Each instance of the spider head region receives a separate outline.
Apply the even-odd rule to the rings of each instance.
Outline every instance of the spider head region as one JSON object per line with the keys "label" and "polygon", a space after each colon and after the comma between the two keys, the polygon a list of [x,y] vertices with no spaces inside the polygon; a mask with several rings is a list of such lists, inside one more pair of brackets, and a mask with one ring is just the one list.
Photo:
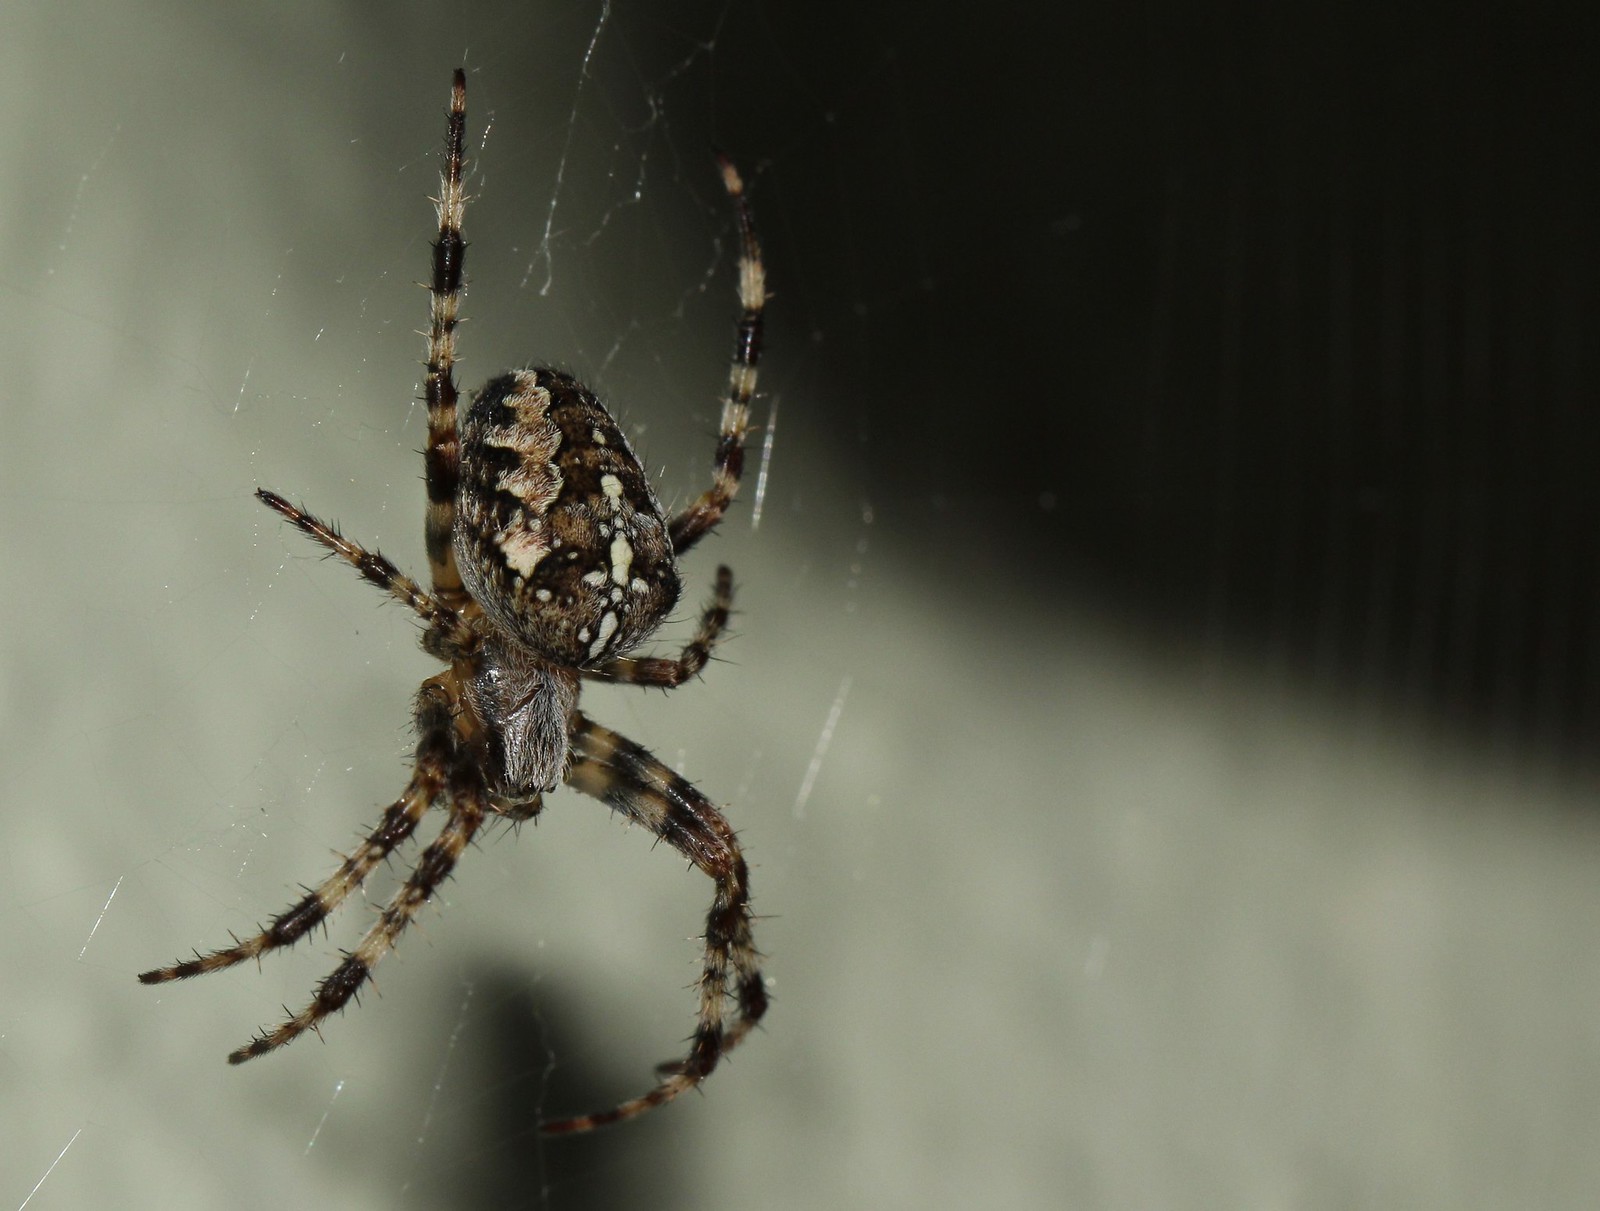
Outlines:
{"label": "spider head region", "polygon": [[462,687],[463,696],[484,727],[484,742],[488,751],[485,767],[498,794],[520,801],[560,786],[567,765],[569,718],[576,706],[579,689],[577,675],[556,667],[502,641],[490,640],[484,644],[474,674]]}

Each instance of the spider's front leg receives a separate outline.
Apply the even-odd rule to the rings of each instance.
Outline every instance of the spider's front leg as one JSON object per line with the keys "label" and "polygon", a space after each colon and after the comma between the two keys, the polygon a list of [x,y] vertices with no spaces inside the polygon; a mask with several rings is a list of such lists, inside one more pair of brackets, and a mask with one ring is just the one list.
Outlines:
{"label": "spider's front leg", "polygon": [[476,643],[475,634],[461,614],[430,595],[379,552],[370,551],[343,536],[335,526],[323,522],[268,489],[258,489],[256,495],[262,502],[283,516],[304,533],[355,568],[361,576],[406,605],[429,624],[423,646],[442,659],[451,659],[470,650]]}
{"label": "spider's front leg", "polygon": [[669,533],[675,553],[685,552],[719,523],[739,488],[743,465],[745,436],[749,426],[749,408],[755,392],[762,343],[766,294],[764,263],[742,179],[731,161],[719,153],[717,158],[727,192],[734,203],[740,238],[739,273],[740,316],[714,460],[712,486],[669,522]]}
{"label": "spider's front leg", "polygon": [[[651,1091],[602,1112],[540,1124],[546,1134],[579,1132],[631,1118],[670,1101],[705,1080],[723,1056],[744,1038],[767,1010],[767,996],[752,935],[747,867],[730,824],[704,795],[642,747],[574,711],[571,738],[572,759],[565,779],[569,785],[597,798],[646,827],[680,851],[715,881],[715,894],[707,918],[698,1025],[684,1060],[663,1066],[664,1078]],[[739,1013],[731,1024],[724,1026],[723,1011],[730,967],[736,980],[733,990]]]}
{"label": "spider's front leg", "polygon": [[428,445],[425,456],[427,500],[425,538],[434,590],[444,603],[459,608],[467,602],[452,547],[460,464],[454,367],[466,245],[461,232],[466,200],[463,185],[465,129],[465,72],[458,68],[454,75],[437,210],[439,229],[432,247],[429,324],[424,396],[428,412]]}

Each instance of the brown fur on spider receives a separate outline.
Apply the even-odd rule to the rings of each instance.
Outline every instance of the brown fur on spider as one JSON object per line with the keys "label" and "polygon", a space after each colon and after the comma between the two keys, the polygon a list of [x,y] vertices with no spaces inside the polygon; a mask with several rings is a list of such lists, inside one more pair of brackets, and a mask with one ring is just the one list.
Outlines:
{"label": "brown fur on spider", "polygon": [[474,397],[459,427],[453,367],[463,264],[465,74],[454,74],[432,264],[427,360],[426,541],[433,587],[427,592],[380,554],[363,548],[272,491],[258,490],[258,498],[422,617],[422,647],[449,666],[422,684],[414,713],[418,739],[412,779],[375,828],[326,880],[247,941],[139,976],[151,985],[216,971],[296,942],[329,916],[415,830],[430,807],[443,806],[447,821],[363,939],[320,984],[307,1007],[228,1056],[236,1065],[286,1044],[350,1001],[489,819],[528,820],[542,811],[544,794],[563,783],[605,802],[679,850],[712,879],[715,890],[705,929],[698,1023],[685,1058],[662,1066],[660,1081],[647,1092],[605,1111],[541,1124],[548,1133],[583,1131],[636,1116],[697,1086],[764,1015],[768,1001],[752,936],[748,872],[732,827],[704,795],[642,747],[589,719],[577,706],[581,680],[674,688],[700,673],[729,618],[733,574],[721,566],[694,636],[677,658],[627,655],[656,631],[681,594],[676,559],[718,524],[738,489],[761,346],[765,286],[761,254],[741,179],[726,157],[717,157],[739,228],[740,317],[710,487],[668,519],[621,430],[596,397],[573,377],[546,367],[515,371],[492,380]]}

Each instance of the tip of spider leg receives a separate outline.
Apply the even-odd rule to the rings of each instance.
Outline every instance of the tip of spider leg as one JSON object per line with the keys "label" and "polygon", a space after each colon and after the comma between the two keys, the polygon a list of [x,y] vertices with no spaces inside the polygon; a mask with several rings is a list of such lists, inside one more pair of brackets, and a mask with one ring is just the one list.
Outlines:
{"label": "tip of spider leg", "polygon": [[[229,1053],[227,1061],[230,1065],[237,1066],[272,1050],[268,1035],[264,1033],[255,1037],[248,1043]],[[284,1006],[284,1011],[287,1016],[289,1011]]]}
{"label": "tip of spider leg", "polygon": [[731,196],[736,197],[742,196],[744,189],[742,178],[729,156],[720,149],[713,147],[712,153],[722,176],[725,189]]}

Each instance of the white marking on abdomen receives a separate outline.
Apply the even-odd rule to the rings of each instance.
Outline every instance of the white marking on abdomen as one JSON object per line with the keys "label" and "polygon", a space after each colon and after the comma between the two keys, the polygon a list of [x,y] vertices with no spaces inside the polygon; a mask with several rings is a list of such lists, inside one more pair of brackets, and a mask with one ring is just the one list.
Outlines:
{"label": "white marking on abdomen", "polygon": [[606,647],[611,637],[616,631],[618,623],[618,616],[613,612],[608,611],[600,620],[599,631],[589,650],[589,654],[591,658],[598,656]]}
{"label": "white marking on abdomen", "polygon": [[619,585],[628,583],[633,554],[633,550],[624,535],[619,533],[613,540],[610,547],[611,571],[612,579]]}
{"label": "white marking on abdomen", "polygon": [[549,552],[550,548],[540,530],[519,529],[503,532],[497,537],[502,556],[509,567],[524,578],[531,577],[537,566]]}

